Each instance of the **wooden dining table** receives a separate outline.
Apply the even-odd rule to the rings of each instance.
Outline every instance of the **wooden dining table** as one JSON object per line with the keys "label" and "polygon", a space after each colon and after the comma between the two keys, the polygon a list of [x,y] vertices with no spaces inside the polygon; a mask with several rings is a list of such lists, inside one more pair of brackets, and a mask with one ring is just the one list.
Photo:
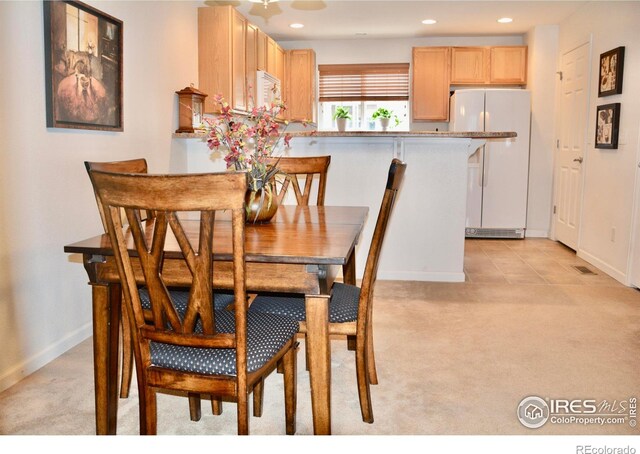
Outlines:
{"label": "wooden dining table", "polygon": [[[341,269],[344,283],[356,284],[355,248],[368,214],[367,207],[307,206],[279,206],[276,216],[267,224],[246,224],[245,235],[246,284],[248,292],[279,292],[305,294],[308,354],[314,434],[331,434],[331,353],[328,329],[328,306],[331,287]],[[119,325],[121,310],[121,286],[109,237],[102,234],[63,247],[66,253],[81,254],[92,290],[94,375],[97,434],[116,434],[117,425],[119,358]],[[231,241],[215,241],[230,238],[231,220],[223,214],[216,218],[214,230],[214,265],[213,288],[232,289]],[[168,238],[165,244],[165,257],[162,272],[166,284],[176,286],[189,286],[191,277],[178,246]],[[183,223],[188,233],[190,224],[195,232],[197,221],[185,219]],[[143,283],[141,271],[137,280]]]}

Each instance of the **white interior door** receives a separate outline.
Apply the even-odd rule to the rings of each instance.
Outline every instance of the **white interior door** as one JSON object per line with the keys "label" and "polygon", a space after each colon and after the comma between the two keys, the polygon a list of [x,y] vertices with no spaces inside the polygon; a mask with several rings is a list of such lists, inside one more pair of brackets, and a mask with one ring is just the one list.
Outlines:
{"label": "white interior door", "polygon": [[585,153],[588,109],[589,69],[590,43],[586,43],[564,54],[561,61],[561,70],[562,74],[558,142],[555,164],[554,210],[555,214],[555,238],[566,245],[573,249],[577,249],[581,214],[581,207],[583,184],[583,174],[582,169]]}

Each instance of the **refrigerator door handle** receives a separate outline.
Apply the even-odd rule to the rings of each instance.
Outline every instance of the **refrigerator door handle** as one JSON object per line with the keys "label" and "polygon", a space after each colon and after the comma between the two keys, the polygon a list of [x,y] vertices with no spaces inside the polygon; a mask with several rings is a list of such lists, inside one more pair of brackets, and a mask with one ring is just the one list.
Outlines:
{"label": "refrigerator door handle", "polygon": [[486,187],[488,182],[489,155],[489,147],[488,143],[483,146],[482,161],[483,161],[482,166],[482,186]]}

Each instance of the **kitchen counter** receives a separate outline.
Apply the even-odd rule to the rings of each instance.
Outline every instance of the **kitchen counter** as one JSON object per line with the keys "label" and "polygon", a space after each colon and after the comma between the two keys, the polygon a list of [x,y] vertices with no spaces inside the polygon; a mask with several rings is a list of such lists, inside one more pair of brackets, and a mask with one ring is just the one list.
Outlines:
{"label": "kitchen counter", "polygon": [[342,132],[336,131],[320,131],[308,132],[304,131],[302,132],[295,132],[289,133],[294,137],[378,137],[393,138],[397,137],[420,138],[428,137],[433,138],[467,138],[496,139],[517,137],[515,132],[461,132],[439,131],[380,131],[346,131]]}
{"label": "kitchen counter", "polygon": [[[423,132],[392,132],[322,131],[313,133],[305,131],[292,133],[289,149],[282,153],[286,156],[310,156],[331,155],[325,200],[325,205],[352,206],[368,206],[370,212],[356,250],[356,274],[361,278],[382,197],[390,163],[393,158],[399,158],[408,164],[404,181],[390,220],[382,252],[378,274],[379,279],[425,281],[464,282],[464,255],[468,169],[468,157],[489,140],[510,140],[517,135],[511,131],[494,133],[433,131]],[[225,164],[221,153],[209,151],[204,143],[191,140],[175,140],[175,148],[184,147],[188,172],[224,171]],[[175,134],[176,139],[204,138],[204,134]],[[288,194],[285,204],[295,204],[294,194]],[[319,186],[314,184],[312,192]]]}
{"label": "kitchen counter", "polygon": [[[404,137],[417,138],[421,137],[442,138],[468,138],[491,139],[499,139],[516,137],[516,132],[461,132],[439,131],[374,131],[346,131],[342,132],[336,131],[302,131],[288,133],[293,137],[380,137],[387,138]],[[173,138],[198,138],[203,139],[204,133],[174,133]]]}

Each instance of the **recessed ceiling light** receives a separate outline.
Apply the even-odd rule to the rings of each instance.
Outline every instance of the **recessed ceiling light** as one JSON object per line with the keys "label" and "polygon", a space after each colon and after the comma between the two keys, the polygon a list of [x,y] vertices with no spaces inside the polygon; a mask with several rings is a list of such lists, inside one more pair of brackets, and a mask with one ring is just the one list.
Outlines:
{"label": "recessed ceiling light", "polygon": [[502,23],[510,23],[514,20],[512,18],[504,17],[499,19],[498,18],[497,22]]}
{"label": "recessed ceiling light", "polygon": [[304,27],[304,25],[300,23],[293,23],[288,26],[291,28],[296,29],[300,29]]}
{"label": "recessed ceiling light", "polygon": [[422,21],[423,24],[430,25],[435,24],[437,21],[433,19],[426,19]]}

